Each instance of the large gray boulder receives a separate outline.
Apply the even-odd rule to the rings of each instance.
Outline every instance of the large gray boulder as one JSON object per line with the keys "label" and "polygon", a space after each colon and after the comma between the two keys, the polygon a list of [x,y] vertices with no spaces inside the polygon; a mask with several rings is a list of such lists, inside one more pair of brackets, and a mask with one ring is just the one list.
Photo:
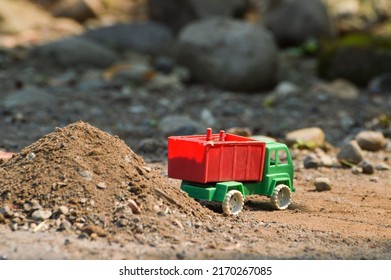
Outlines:
{"label": "large gray boulder", "polygon": [[83,36],[83,37],[97,42],[120,51],[134,51],[152,55],[165,54],[170,47],[173,40],[173,34],[168,28],[161,24],[154,22],[135,22],[133,23],[124,23],[101,27],[87,31]]}
{"label": "large gray boulder", "polygon": [[115,52],[96,43],[87,39],[78,37],[72,37],[42,45],[35,49],[33,53],[44,60],[64,67],[72,67],[76,65],[82,66],[105,67],[109,66],[117,61],[117,57]]}
{"label": "large gray boulder", "polygon": [[265,13],[265,25],[272,31],[280,45],[285,46],[298,45],[303,43],[307,40],[333,36],[335,32],[333,25],[326,8],[320,0],[283,0]]}
{"label": "large gray boulder", "polygon": [[2,103],[3,108],[7,110],[15,110],[18,108],[48,108],[56,104],[56,99],[57,101],[56,95],[48,93],[48,92],[38,88],[34,87],[27,87],[16,91],[6,97]]}
{"label": "large gray boulder", "polygon": [[366,86],[370,83],[372,79],[385,73],[391,73],[391,38],[387,37],[379,37],[368,34],[351,34],[336,40],[330,40],[322,44],[322,48],[318,56],[317,70],[320,77],[329,80],[342,78],[350,81],[359,86]]}
{"label": "large gray boulder", "polygon": [[272,35],[261,24],[254,24],[226,18],[208,18],[188,25],[179,35],[176,51],[177,62],[190,70],[192,77],[196,82],[209,83],[217,87],[228,90],[237,91],[254,91],[270,87],[276,82],[277,64],[277,49]]}
{"label": "large gray boulder", "polygon": [[148,14],[151,19],[162,23],[171,28],[175,33],[179,32],[181,28],[193,21],[203,18],[214,16],[227,17],[237,17],[239,18],[244,16],[245,12],[249,7],[249,0],[174,0],[148,0]]}

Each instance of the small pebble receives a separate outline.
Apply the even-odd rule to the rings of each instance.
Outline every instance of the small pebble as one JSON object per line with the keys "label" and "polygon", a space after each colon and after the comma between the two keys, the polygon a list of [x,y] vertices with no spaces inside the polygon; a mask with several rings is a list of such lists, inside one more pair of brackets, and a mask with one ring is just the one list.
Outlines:
{"label": "small pebble", "polygon": [[151,172],[152,170],[153,169],[149,166],[143,166],[144,170],[148,171],[146,172]]}
{"label": "small pebble", "polygon": [[369,180],[369,181],[377,183],[379,180],[377,177],[371,177]]}
{"label": "small pebble", "polygon": [[381,162],[382,163],[378,163],[376,166],[376,170],[383,171],[390,170],[390,166],[385,163]]}
{"label": "small pebble", "polygon": [[85,226],[83,225],[85,224],[76,222],[72,225],[77,229],[81,229]]}
{"label": "small pebble", "polygon": [[138,214],[142,213],[141,212],[141,209],[133,199],[129,199],[128,201],[128,205],[131,209],[133,213]]}
{"label": "small pebble", "polygon": [[97,240],[99,236],[98,235],[97,233],[92,233],[90,236],[91,240]]}
{"label": "small pebble", "polygon": [[321,166],[327,167],[331,167],[335,165],[336,160],[332,157],[325,153],[322,149],[318,148],[316,149],[315,150],[317,156],[318,156],[320,163]]}
{"label": "small pebble", "polygon": [[96,185],[98,189],[106,189],[107,187],[105,183],[104,182],[100,182]]}
{"label": "small pebble", "polygon": [[18,229],[18,224],[14,223],[15,224],[11,224],[10,227],[12,231],[17,231]]}
{"label": "small pebble", "polygon": [[55,225],[58,229],[59,228],[63,220],[62,218],[59,218],[55,220]]}
{"label": "small pebble", "polygon": [[67,215],[69,212],[69,208],[66,206],[60,206],[58,209],[58,214],[62,215],[60,214]]}
{"label": "small pebble", "polygon": [[78,173],[80,176],[86,178],[88,180],[92,180],[93,176],[93,175],[90,171],[86,170],[79,170]]}
{"label": "small pebble", "polygon": [[308,127],[310,128],[305,128],[292,131],[287,134],[285,139],[288,145],[297,145],[301,148],[305,148],[314,149],[318,147],[322,147],[324,145],[325,141],[325,134],[323,130],[317,127]]}
{"label": "small pebble", "polygon": [[153,61],[153,63],[154,69],[160,72],[167,74],[171,73],[173,71],[173,67],[174,65],[172,59],[166,56],[157,56]]}
{"label": "small pebble", "polygon": [[375,169],[372,163],[366,160],[364,160],[360,165],[362,168],[363,173],[366,174],[373,174],[375,170]]}
{"label": "small pebble", "polygon": [[31,200],[31,210],[41,210],[42,208],[42,207],[38,201],[34,199],[35,200]]}
{"label": "small pebble", "polygon": [[358,141],[353,140],[348,143],[344,145],[343,146],[337,156],[338,160],[345,164],[356,164],[360,163],[363,159],[363,153],[360,147],[357,142]]}
{"label": "small pebble", "polygon": [[304,160],[304,167],[308,169],[313,168],[318,168],[320,166],[320,162],[317,156],[316,155],[311,153],[312,154],[307,155]]}
{"label": "small pebble", "polygon": [[21,224],[21,222],[22,222],[20,218],[13,218],[12,221],[14,223]]}
{"label": "small pebble", "polygon": [[177,253],[176,256],[178,260],[182,260],[185,259],[186,255],[186,253],[184,252],[180,252],[182,253]]}
{"label": "small pebble", "polygon": [[0,209],[0,214],[2,214],[4,218],[12,218],[14,216],[14,212],[12,211],[8,205],[4,206],[4,207]]}
{"label": "small pebble", "polygon": [[81,233],[78,237],[78,239],[88,239],[89,237],[90,236],[85,233]]}
{"label": "small pebble", "polygon": [[62,221],[61,225],[60,223],[59,229],[63,231],[70,230],[72,226],[70,222],[67,220],[63,220],[65,221]]}
{"label": "small pebble", "polygon": [[227,130],[226,133],[233,134],[246,137],[250,137],[252,134],[251,130],[249,128],[245,127],[232,127]]}
{"label": "small pebble", "polygon": [[88,199],[86,198],[81,198],[80,201],[81,204],[85,204],[86,203]]}
{"label": "small pebble", "polygon": [[315,187],[317,191],[326,191],[331,190],[331,182],[328,178],[324,177],[317,177],[315,181]]}
{"label": "small pebble", "polygon": [[29,153],[26,157],[27,160],[31,160],[35,158],[36,157],[35,153]]}
{"label": "small pebble", "polygon": [[358,166],[353,166],[351,170],[353,174],[357,175],[363,173],[363,168]]}
{"label": "small pebble", "polygon": [[37,210],[33,212],[31,216],[33,220],[38,221],[42,221],[48,219],[52,214],[53,213],[49,210]]}
{"label": "small pebble", "polygon": [[82,232],[87,234],[90,235],[95,234],[100,237],[104,237],[108,235],[107,234],[105,230],[97,226],[91,225],[87,225],[89,226],[85,226],[82,230]]}
{"label": "small pebble", "polygon": [[24,203],[23,207],[23,211],[28,212],[32,210],[32,207],[30,203]]}
{"label": "small pebble", "polygon": [[356,137],[356,139],[360,147],[365,150],[374,151],[378,151],[382,149],[386,146],[386,140],[384,136],[381,132],[371,131],[363,131],[359,133],[358,133]]}

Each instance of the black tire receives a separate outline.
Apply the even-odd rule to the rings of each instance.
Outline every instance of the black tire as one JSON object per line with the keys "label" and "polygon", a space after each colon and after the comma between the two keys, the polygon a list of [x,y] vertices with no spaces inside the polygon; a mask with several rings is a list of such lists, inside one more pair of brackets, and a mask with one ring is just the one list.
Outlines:
{"label": "black tire", "polygon": [[270,199],[272,207],[277,210],[283,210],[288,208],[288,207],[291,202],[291,192],[289,187],[283,184],[281,184],[276,186]]}
{"label": "black tire", "polygon": [[226,194],[225,199],[222,204],[223,213],[224,213],[228,215],[238,215],[242,209],[244,204],[244,199],[242,193],[236,190],[231,190]]}

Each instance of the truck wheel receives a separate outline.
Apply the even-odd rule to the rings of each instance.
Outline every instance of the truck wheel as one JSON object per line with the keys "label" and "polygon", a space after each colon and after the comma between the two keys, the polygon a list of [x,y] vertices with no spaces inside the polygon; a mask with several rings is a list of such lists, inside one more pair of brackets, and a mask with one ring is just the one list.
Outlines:
{"label": "truck wheel", "polygon": [[291,202],[291,192],[288,186],[284,185],[285,184],[281,184],[276,186],[270,199],[271,201],[272,207],[277,210],[282,210],[287,209],[289,205]]}
{"label": "truck wheel", "polygon": [[244,199],[242,193],[236,190],[231,190],[226,194],[225,199],[222,204],[223,213],[230,215],[238,215],[241,210],[242,210],[244,203]]}

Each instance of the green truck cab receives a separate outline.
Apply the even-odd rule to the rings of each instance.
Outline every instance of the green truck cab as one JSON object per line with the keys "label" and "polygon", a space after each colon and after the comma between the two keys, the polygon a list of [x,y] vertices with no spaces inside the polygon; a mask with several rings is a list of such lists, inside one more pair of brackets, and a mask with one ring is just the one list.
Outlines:
{"label": "green truck cab", "polygon": [[274,209],[282,210],[287,208],[291,202],[291,193],[295,191],[293,184],[294,167],[289,150],[285,144],[271,141],[258,141],[253,139],[225,133],[221,131],[219,135],[213,134],[207,130],[207,136],[174,136],[169,138],[168,153],[168,177],[182,179],[181,189],[187,193],[190,197],[201,200],[221,202],[224,214],[236,215],[242,210],[244,203],[244,198],[249,195],[262,195],[270,197],[271,204]]}

